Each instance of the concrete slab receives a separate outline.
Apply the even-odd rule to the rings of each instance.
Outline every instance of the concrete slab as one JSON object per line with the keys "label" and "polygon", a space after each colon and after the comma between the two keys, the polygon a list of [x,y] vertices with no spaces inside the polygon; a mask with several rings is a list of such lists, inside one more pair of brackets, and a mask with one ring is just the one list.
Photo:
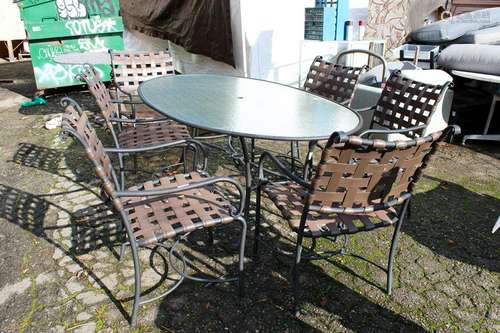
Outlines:
{"label": "concrete slab", "polygon": [[5,88],[0,87],[0,110],[9,108],[14,107],[20,107],[20,104],[25,101],[29,101],[29,99],[24,96],[14,92]]}

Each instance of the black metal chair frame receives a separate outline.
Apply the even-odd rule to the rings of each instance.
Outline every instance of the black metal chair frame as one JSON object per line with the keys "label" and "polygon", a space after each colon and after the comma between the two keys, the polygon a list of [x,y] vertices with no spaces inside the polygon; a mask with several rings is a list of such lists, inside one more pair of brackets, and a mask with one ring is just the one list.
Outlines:
{"label": "black metal chair frame", "polygon": [[[80,135],[77,130],[63,119],[62,130],[63,135],[71,135],[82,144],[93,163],[97,174],[101,179],[114,209],[120,214],[122,222],[122,231],[124,227],[129,241],[122,244],[120,252],[120,260],[122,259],[125,246],[131,246],[134,268],[134,279],[135,283],[134,302],[130,319],[130,325],[136,325],[138,310],[140,306],[163,298],[178,288],[184,279],[208,283],[222,283],[238,281],[239,285],[239,294],[243,297],[244,289],[244,261],[247,227],[246,220],[242,217],[245,199],[245,193],[241,185],[233,179],[228,177],[213,177],[206,180],[192,183],[174,188],[155,190],[140,190],[136,191],[116,190],[121,188],[111,161],[109,163],[109,170],[104,170],[104,166],[95,156],[91,157],[92,151],[87,144],[87,140]],[[146,203],[150,199],[167,196],[220,183],[232,185],[237,189],[239,198],[239,208],[231,213],[233,221],[241,223],[241,237],[239,247],[239,273],[237,277],[213,279],[192,276],[186,273],[186,263],[183,253],[177,249],[180,242],[186,239],[191,232],[177,234],[178,240],[169,248],[161,241],[143,244],[135,238],[134,231],[129,218],[120,199],[127,198],[142,197]],[[168,260],[169,266],[181,276],[174,285],[159,295],[148,299],[142,299],[141,292],[141,270],[138,252],[140,247],[152,246],[151,245],[162,247],[169,251]],[[205,173],[207,155],[202,143],[192,139],[188,139],[183,142],[173,143],[169,146],[184,144],[196,145],[203,154],[205,162],[199,173]],[[65,108],[73,108],[81,115],[79,105],[67,97],[62,103]],[[180,257],[182,269],[177,268],[174,262],[176,257]],[[104,149],[104,153],[118,151],[112,147],[111,149]],[[95,133],[94,129],[87,123],[88,128]],[[106,174],[112,175],[110,180]]]}
{"label": "black metal chair frame", "polygon": [[[193,151],[193,164],[196,165],[198,153],[196,145],[177,144],[177,142],[171,142],[138,148],[122,148],[117,134],[122,130],[124,125],[133,127],[155,124],[167,124],[173,121],[167,118],[161,119],[136,119],[121,118],[119,108],[108,115],[105,114],[105,110],[100,107],[99,108],[107,128],[111,134],[115,148],[108,148],[108,152],[117,154],[120,171],[120,188],[123,190],[126,186],[126,171],[124,158],[128,155],[133,155],[134,171],[140,171],[137,167],[137,154],[141,154],[153,152],[163,152],[168,149],[175,148],[182,148],[182,165],[185,173],[187,169],[187,162],[186,157],[188,148]],[[100,80],[99,74],[92,65],[85,63],[83,72],[76,76],[77,79],[88,84],[87,80]],[[74,105],[80,111],[82,111],[80,105],[70,98],[66,97],[61,101],[65,106],[68,102]],[[127,103],[127,101],[112,99],[109,95],[111,104],[120,104]],[[166,167],[165,169],[177,166],[179,164],[175,164]],[[92,75],[93,78],[85,77]],[[115,131],[115,123],[117,127]]]}
{"label": "black metal chair frame", "polygon": [[[367,65],[357,68],[361,74],[365,71],[370,69],[371,58],[377,58],[382,64],[382,82],[385,82],[385,74],[387,66],[387,62],[383,57],[378,54],[368,50],[358,49],[352,49],[340,52],[335,59],[334,65],[325,61],[328,65],[333,66],[340,66],[340,69],[345,71],[352,67],[345,66],[341,64],[341,60],[345,57],[356,54],[366,54],[368,57]],[[300,151],[298,143],[299,142],[293,141],[290,144],[290,152],[289,152],[291,163],[291,168],[294,169],[296,165],[301,165],[302,163],[300,156]],[[352,89],[352,93],[350,98],[339,104],[349,107],[353,97],[357,84],[358,84],[356,79],[356,83]],[[324,61],[321,56],[317,56],[312,62],[311,69],[315,63],[319,61]],[[352,69],[356,69],[353,66]],[[306,88],[304,85],[304,89]]]}
{"label": "black metal chair frame", "polygon": [[[344,240],[343,248],[338,251],[334,251],[323,253],[316,252],[316,238],[327,238],[333,242],[337,241],[338,234],[332,238],[327,235],[316,236],[306,235],[304,232],[309,212],[316,212],[342,214],[360,214],[385,210],[399,206],[400,208],[397,214],[395,228],[392,238],[387,267],[387,287],[386,292],[391,296],[393,281],[393,268],[397,245],[401,227],[405,219],[410,214],[409,207],[412,196],[413,185],[418,180],[430,157],[436,150],[436,142],[440,141],[451,135],[460,134],[460,128],[456,126],[448,126],[435,141],[430,151],[425,157],[420,168],[416,172],[407,192],[400,197],[385,203],[370,206],[353,208],[349,207],[327,207],[310,205],[307,200],[302,211],[299,228],[295,233],[297,234],[292,272],[292,280],[291,289],[294,302],[294,315],[300,315],[299,298],[299,265],[302,259],[309,260],[325,259],[338,254],[343,254],[348,240]],[[266,169],[263,164],[270,163],[281,173],[282,182],[293,182],[300,185],[308,192],[313,194],[313,182],[307,177],[301,178],[283,164],[280,159],[265,151],[261,156],[259,162],[259,181],[256,192],[256,209],[255,238],[253,250],[253,256],[258,257],[260,235],[262,188],[270,183],[269,178],[265,176]],[[357,145],[366,151],[375,150],[379,148],[386,149],[394,149],[400,147],[410,148],[425,140],[433,140],[432,136],[407,141],[396,141],[392,142],[380,140],[365,139],[357,137]],[[343,132],[332,134],[324,149],[345,144],[350,139]],[[305,237],[313,239],[312,247],[308,250],[313,254],[303,255],[304,248],[303,241]],[[350,233],[342,233],[346,238]],[[311,145],[315,145],[314,141]]]}

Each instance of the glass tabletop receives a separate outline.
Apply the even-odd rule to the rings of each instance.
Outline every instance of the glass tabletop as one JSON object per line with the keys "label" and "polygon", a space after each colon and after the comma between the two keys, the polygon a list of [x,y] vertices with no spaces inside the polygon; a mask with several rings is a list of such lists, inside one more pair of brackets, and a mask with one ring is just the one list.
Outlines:
{"label": "glass tabletop", "polygon": [[186,125],[222,134],[245,137],[278,140],[294,140],[298,141],[327,139],[334,131],[355,132],[360,128],[362,123],[361,117],[351,109],[296,88],[272,82],[260,80],[229,76],[202,74],[191,74],[156,78],[141,84],[138,91],[145,104],[168,117]]}

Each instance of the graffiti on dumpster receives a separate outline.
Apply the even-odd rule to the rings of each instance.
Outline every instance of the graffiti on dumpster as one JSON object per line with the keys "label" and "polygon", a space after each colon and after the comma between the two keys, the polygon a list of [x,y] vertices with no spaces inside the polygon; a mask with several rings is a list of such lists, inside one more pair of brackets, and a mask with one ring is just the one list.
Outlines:
{"label": "graffiti on dumpster", "polygon": [[114,15],[118,15],[115,13],[116,9],[112,1],[113,0],[82,0],[89,14],[98,14],[106,16]]}
{"label": "graffiti on dumpster", "polygon": [[44,60],[48,59],[52,59],[57,56],[62,54],[74,52],[78,52],[78,49],[73,45],[62,44],[58,45],[48,45],[45,47],[39,49],[38,52],[38,59],[42,59]]}
{"label": "graffiti on dumpster", "polygon": [[65,23],[65,27],[69,30],[70,34],[74,36],[83,35],[97,34],[106,33],[117,32],[118,30],[116,26],[117,22],[115,18],[103,18],[97,17],[92,20],[70,20]]}
{"label": "graffiti on dumpster", "polygon": [[82,18],[87,17],[87,10],[85,5],[78,0],[56,0],[57,9],[60,18],[67,19],[71,19]]}
{"label": "graffiti on dumpster", "polygon": [[65,19],[75,19],[88,17],[90,15],[102,15],[106,16],[117,15],[115,6],[112,0],[56,0],[57,9],[60,18]]}
{"label": "graffiti on dumpster", "polygon": [[[75,81],[75,76],[82,72],[82,65],[66,65],[46,63],[38,67],[34,67],[34,72],[38,83],[42,86],[53,86],[67,84]],[[104,73],[100,69],[96,68],[102,77]]]}
{"label": "graffiti on dumpster", "polygon": [[37,59],[43,60],[52,59],[59,55],[76,52],[105,52],[109,49],[106,47],[105,40],[98,36],[97,36],[93,38],[80,38],[77,40],[77,44],[62,44],[46,45],[42,47],[38,48],[38,54]]}
{"label": "graffiti on dumpster", "polygon": [[105,45],[105,40],[101,38],[98,36],[94,37],[96,38],[82,38],[78,39],[78,43],[80,51],[91,52],[89,51],[96,52],[100,52],[107,51],[108,49]]}

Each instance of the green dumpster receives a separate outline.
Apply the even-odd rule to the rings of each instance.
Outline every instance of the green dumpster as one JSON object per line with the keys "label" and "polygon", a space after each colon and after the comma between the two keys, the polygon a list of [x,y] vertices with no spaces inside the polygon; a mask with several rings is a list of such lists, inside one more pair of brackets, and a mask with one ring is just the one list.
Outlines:
{"label": "green dumpster", "polygon": [[[82,84],[75,77],[81,70],[81,65],[58,64],[53,60],[56,56],[69,53],[100,52],[110,49],[123,50],[123,23],[120,13],[119,0],[23,0],[18,3],[24,23],[28,39],[37,88],[41,90],[51,88],[78,85]],[[110,65],[96,65],[97,70],[101,73],[104,80],[110,80],[111,70]]]}

